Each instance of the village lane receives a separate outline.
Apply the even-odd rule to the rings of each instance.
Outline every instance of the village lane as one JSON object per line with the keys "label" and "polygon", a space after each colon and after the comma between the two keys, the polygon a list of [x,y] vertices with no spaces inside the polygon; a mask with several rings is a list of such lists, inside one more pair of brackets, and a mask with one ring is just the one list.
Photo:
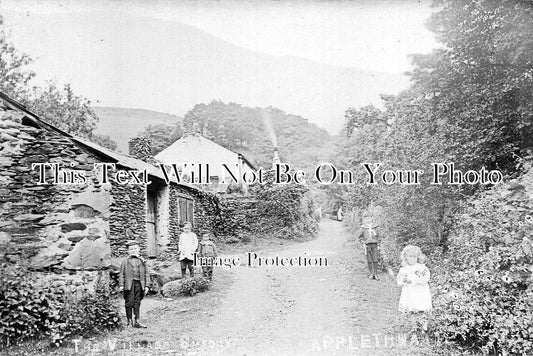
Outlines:
{"label": "village lane", "polygon": [[318,354],[341,355],[353,354],[362,355],[405,355],[410,353],[397,330],[393,330],[399,291],[389,276],[384,273],[380,281],[367,279],[365,258],[360,245],[355,240],[353,234],[348,233],[341,223],[333,220],[326,219],[321,222],[319,235],[314,240],[289,246],[281,250],[265,254],[269,256],[292,256],[326,257],[329,265],[321,267],[275,267],[239,268],[235,270],[237,279],[223,301],[203,327],[197,328],[191,335],[192,339],[202,341],[197,354],[268,355],[272,354],[301,355]]}
{"label": "village lane", "polygon": [[[90,350],[89,354],[119,355],[123,356],[140,355],[396,355],[429,355],[422,345],[414,345],[405,327],[398,327],[397,306],[399,291],[390,275],[382,273],[379,281],[367,278],[366,262],[362,247],[340,222],[325,218],[321,223],[318,236],[313,240],[266,251],[250,251],[262,256],[302,256],[327,258],[327,267],[255,267],[240,266],[229,269],[216,268],[212,289],[194,296],[172,300],[149,297],[143,302],[144,321],[150,326],[146,329],[126,329],[97,340],[99,350]],[[242,260],[247,251],[239,251]]]}

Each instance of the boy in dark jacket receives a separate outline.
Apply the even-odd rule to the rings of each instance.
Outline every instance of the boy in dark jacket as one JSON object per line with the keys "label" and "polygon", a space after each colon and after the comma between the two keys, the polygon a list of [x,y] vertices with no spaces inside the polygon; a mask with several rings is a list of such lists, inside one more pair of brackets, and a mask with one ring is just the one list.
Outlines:
{"label": "boy in dark jacket", "polygon": [[[148,290],[148,275],[145,261],[140,256],[140,246],[135,242],[133,241],[129,243],[128,250],[128,257],[123,260],[120,267],[119,282],[119,288],[124,294],[127,323],[128,327],[145,328],[147,327],[139,322],[140,310],[141,301]],[[135,317],[135,322],[132,321],[132,311]]]}
{"label": "boy in dark jacket", "polygon": [[202,261],[202,272],[203,276],[207,278],[212,279],[214,258],[217,256],[215,244],[211,241],[210,234],[206,233],[207,234],[203,234],[202,239],[198,247],[198,255]]}

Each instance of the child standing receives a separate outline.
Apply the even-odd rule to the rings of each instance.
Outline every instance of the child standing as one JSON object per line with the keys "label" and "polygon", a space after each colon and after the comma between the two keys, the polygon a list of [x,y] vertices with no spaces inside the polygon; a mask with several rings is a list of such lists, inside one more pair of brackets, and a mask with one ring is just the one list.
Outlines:
{"label": "child standing", "polygon": [[[141,302],[148,289],[148,275],[145,262],[140,255],[140,248],[137,242],[131,241],[128,248],[128,257],[121,262],[119,278],[119,290],[124,293],[125,306],[127,319],[127,327],[146,328],[146,326],[140,323],[140,308]],[[132,320],[132,313],[135,317],[135,321]]]}
{"label": "child standing", "polygon": [[379,279],[378,274],[379,252],[378,246],[379,242],[379,235],[377,231],[378,226],[373,223],[373,217],[369,214],[365,214],[362,219],[362,223],[360,227],[359,238],[365,246],[365,253],[367,261],[369,272],[369,278],[374,279]]}
{"label": "child standing", "polygon": [[426,257],[422,253],[419,247],[412,245],[408,245],[401,252],[402,266],[397,277],[397,284],[402,287],[398,310],[406,312],[428,311],[432,309],[431,295],[429,285],[430,272],[428,268],[424,265]]}
{"label": "child standing", "polygon": [[217,254],[215,244],[212,242],[210,234],[206,233],[202,235],[202,238],[198,248],[198,255],[202,260],[202,272],[203,276],[207,278],[212,279],[213,272],[213,268],[214,261],[213,261]]}
{"label": "child standing", "polygon": [[183,227],[183,231],[180,235],[178,245],[178,252],[181,270],[182,274],[182,278],[185,278],[186,270],[189,269],[190,277],[193,278],[194,276],[194,269],[193,262],[194,254],[198,247],[198,240],[196,234],[192,230],[191,224],[186,221]]}

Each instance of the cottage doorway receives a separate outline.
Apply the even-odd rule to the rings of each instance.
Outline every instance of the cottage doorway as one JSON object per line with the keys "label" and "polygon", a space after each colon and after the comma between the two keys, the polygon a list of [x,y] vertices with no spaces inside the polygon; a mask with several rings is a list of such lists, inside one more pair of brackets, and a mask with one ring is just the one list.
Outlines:
{"label": "cottage doorway", "polygon": [[187,222],[191,223],[191,224],[194,228],[194,205],[193,200],[187,197],[181,197],[180,195],[179,200],[179,210],[180,224]]}
{"label": "cottage doorway", "polygon": [[146,252],[148,257],[157,257],[158,253],[157,228],[157,223],[156,225],[157,217],[157,192],[149,190],[147,192],[147,216],[146,220],[147,224],[147,237]]}

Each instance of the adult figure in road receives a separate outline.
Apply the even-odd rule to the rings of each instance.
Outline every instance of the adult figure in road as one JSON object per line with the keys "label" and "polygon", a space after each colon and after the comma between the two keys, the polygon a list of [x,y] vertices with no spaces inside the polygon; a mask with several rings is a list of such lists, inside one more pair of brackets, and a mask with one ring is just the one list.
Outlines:
{"label": "adult figure in road", "polygon": [[338,221],[342,221],[344,216],[344,211],[343,213],[342,207],[339,207],[338,211],[337,212],[337,219]]}

